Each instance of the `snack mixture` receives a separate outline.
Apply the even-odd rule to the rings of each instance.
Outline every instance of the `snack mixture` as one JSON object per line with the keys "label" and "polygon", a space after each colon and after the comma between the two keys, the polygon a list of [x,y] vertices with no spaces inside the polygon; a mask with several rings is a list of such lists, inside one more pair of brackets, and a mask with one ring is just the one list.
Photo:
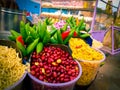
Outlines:
{"label": "snack mixture", "polygon": [[69,41],[69,45],[72,51],[72,54],[73,58],[80,60],[99,60],[103,59],[103,57],[102,53],[101,53],[98,51],[92,48],[87,44],[86,43],[85,41],[79,38],[71,38]]}
{"label": "snack mixture", "polygon": [[9,87],[10,86],[15,84],[13,83],[16,83],[19,79],[20,81],[20,79],[23,75],[25,73],[25,69],[26,69],[25,65],[22,64],[22,60],[23,59],[19,58],[19,56],[15,49],[11,48],[9,48],[6,46],[1,46],[0,44],[0,90],[4,90],[4,89]]}
{"label": "snack mixture", "polygon": [[88,85],[95,79],[95,75],[96,76],[100,66],[101,62],[103,62],[105,58],[104,57],[104,56],[100,50],[97,50],[92,48],[87,44],[86,43],[86,42],[79,38],[72,38],[69,40],[69,44],[71,51],[72,49],[72,53],[73,59],[74,57],[77,61],[78,60],[82,67],[82,74],[80,78],[77,82],[78,85],[84,85],[82,86],[86,85]]}

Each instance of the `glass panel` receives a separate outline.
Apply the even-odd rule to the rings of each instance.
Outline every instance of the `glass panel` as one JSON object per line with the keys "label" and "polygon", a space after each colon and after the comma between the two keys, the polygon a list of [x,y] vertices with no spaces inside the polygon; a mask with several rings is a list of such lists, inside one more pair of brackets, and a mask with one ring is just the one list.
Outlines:
{"label": "glass panel", "polygon": [[[113,36],[115,37],[112,37],[112,30],[111,29],[107,31],[103,40],[103,45],[111,50],[112,50],[112,46],[114,51],[115,50],[116,50],[120,48],[120,30],[114,29],[113,32]],[[113,45],[113,43],[114,43],[114,44]]]}
{"label": "glass panel", "polygon": [[17,2],[14,0],[1,0],[0,3],[0,34],[2,30],[2,32],[5,31],[5,32],[10,30],[13,29],[19,31],[19,26],[20,20],[26,21],[26,15],[24,11],[20,10],[19,10]]}
{"label": "glass panel", "polygon": [[118,31],[119,30],[114,30],[114,48],[115,50],[119,48],[120,48],[120,30]]}
{"label": "glass panel", "polygon": [[8,39],[8,37],[10,34],[9,30],[13,29],[19,32],[19,26],[20,20],[22,20],[26,21],[26,16],[24,12],[19,10],[17,3],[16,4],[15,0],[0,0],[0,39]]}
{"label": "glass panel", "polygon": [[[98,3],[96,15],[96,18],[94,28],[95,31],[100,30],[105,30],[111,26],[111,24],[113,24],[116,14],[117,10],[117,6],[115,6],[113,2],[110,4],[106,4],[109,3],[104,0],[99,0]],[[111,8],[112,12],[112,14],[106,12],[108,11],[107,7],[110,8]]]}

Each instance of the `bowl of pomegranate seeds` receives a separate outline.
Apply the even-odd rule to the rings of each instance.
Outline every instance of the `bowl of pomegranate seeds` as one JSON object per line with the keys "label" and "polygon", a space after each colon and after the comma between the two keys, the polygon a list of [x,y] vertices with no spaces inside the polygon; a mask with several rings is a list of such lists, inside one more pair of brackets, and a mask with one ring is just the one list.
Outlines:
{"label": "bowl of pomegranate seeds", "polygon": [[30,77],[32,88],[32,90],[73,90],[74,86],[75,85],[77,81],[80,77],[82,73],[82,69],[80,64],[75,60],[72,57],[67,46],[59,44],[57,46],[57,44],[55,45],[49,45],[45,46],[41,53],[39,53],[37,54],[35,50],[31,55],[30,60],[30,72],[28,72],[28,76]]}

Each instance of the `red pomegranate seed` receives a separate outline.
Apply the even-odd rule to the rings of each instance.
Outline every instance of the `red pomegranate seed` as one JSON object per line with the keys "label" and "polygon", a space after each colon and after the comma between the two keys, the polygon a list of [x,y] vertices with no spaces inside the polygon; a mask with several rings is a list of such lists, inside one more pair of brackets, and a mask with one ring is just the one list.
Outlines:
{"label": "red pomegranate seed", "polygon": [[33,53],[32,58],[35,58],[35,55]]}
{"label": "red pomegranate seed", "polygon": [[68,71],[68,75],[71,75],[73,73],[70,71]]}
{"label": "red pomegranate seed", "polygon": [[39,72],[41,76],[43,74],[44,73],[40,70]]}
{"label": "red pomegranate seed", "polygon": [[48,74],[52,72],[50,70],[46,70],[46,74]]}
{"label": "red pomegranate seed", "polygon": [[77,74],[73,73],[72,72],[72,76],[75,76]]}
{"label": "red pomegranate seed", "polygon": [[48,69],[48,66],[46,65],[44,65],[44,69]]}
{"label": "red pomegranate seed", "polygon": [[36,73],[39,72],[39,68],[36,68],[35,71]]}
{"label": "red pomegranate seed", "polygon": [[43,63],[41,61],[39,64],[40,67],[43,67]]}
{"label": "red pomegranate seed", "polygon": [[54,61],[53,58],[48,58],[48,63],[50,63]]}
{"label": "red pomegranate seed", "polygon": [[72,69],[71,72],[74,73],[77,71],[74,69]]}
{"label": "red pomegranate seed", "polygon": [[44,77],[40,75],[39,78],[39,80],[44,80]]}
{"label": "red pomegranate seed", "polygon": [[64,82],[68,82],[69,80],[70,79],[66,78],[65,77]]}
{"label": "red pomegranate seed", "polygon": [[56,78],[57,77],[57,73],[55,72],[53,72],[53,77]]}
{"label": "red pomegranate seed", "polygon": [[35,75],[35,71],[33,69],[31,72],[32,75]]}
{"label": "red pomegranate seed", "polygon": [[45,58],[45,56],[42,56],[41,59],[44,60]]}
{"label": "red pomegranate seed", "polygon": [[64,80],[63,76],[61,79],[60,77],[60,81],[63,82]]}
{"label": "red pomegranate seed", "polygon": [[70,80],[72,80],[76,78],[72,76],[71,77],[70,75]]}
{"label": "red pomegranate seed", "polygon": [[31,68],[31,69],[35,69],[36,67],[34,64]]}
{"label": "red pomegranate seed", "polygon": [[61,74],[60,77],[64,77],[64,74]]}

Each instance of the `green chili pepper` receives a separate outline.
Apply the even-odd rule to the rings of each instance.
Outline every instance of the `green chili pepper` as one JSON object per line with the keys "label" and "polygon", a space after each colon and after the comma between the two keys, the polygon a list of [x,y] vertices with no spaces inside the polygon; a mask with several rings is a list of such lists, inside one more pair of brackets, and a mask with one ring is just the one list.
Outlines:
{"label": "green chili pepper", "polygon": [[76,29],[77,34],[79,34],[80,33],[79,28],[78,26]]}
{"label": "green chili pepper", "polygon": [[10,41],[15,41],[16,39],[13,35],[9,35],[11,36],[8,36],[8,39],[12,40]]}
{"label": "green chili pepper", "polygon": [[88,32],[92,29],[89,28],[84,30],[86,31],[87,32]]}
{"label": "green chili pepper", "polygon": [[43,38],[43,43],[44,45],[48,43],[50,40],[50,33],[46,30],[45,34]]}
{"label": "green chili pepper", "polygon": [[16,39],[16,43],[17,47],[21,50],[23,56],[26,56],[27,54],[25,47],[22,45],[22,43],[17,40]]}
{"label": "green chili pepper", "polygon": [[72,22],[72,20],[73,16],[72,16],[67,19],[71,22]]}
{"label": "green chili pepper", "polygon": [[62,38],[61,31],[59,30],[57,30],[57,39],[59,44],[63,44],[63,39]]}
{"label": "green chili pepper", "polygon": [[36,32],[36,25],[35,23],[32,27]]}
{"label": "green chili pepper", "polygon": [[24,40],[26,39],[27,35],[25,28],[25,23],[22,21],[20,21],[20,32]]}
{"label": "green chili pepper", "polygon": [[70,28],[73,28],[74,27],[72,23],[70,21],[69,24]]}
{"label": "green chili pepper", "polygon": [[80,21],[79,25],[78,23],[79,31],[81,27],[84,23],[84,19],[83,17]]}
{"label": "green chili pepper", "polygon": [[30,35],[30,23],[26,23],[28,24],[25,24],[25,28],[27,36],[28,35]]}
{"label": "green chili pepper", "polygon": [[39,25],[41,25],[40,28],[40,34],[39,32],[40,36],[40,39],[43,40],[45,33],[47,29],[47,26],[45,22],[44,22]]}
{"label": "green chili pepper", "polygon": [[89,37],[91,35],[88,33],[83,33],[85,34],[81,34],[80,37],[81,38],[83,39]]}
{"label": "green chili pepper", "polygon": [[27,54],[29,55],[35,48],[38,43],[39,39],[38,37],[37,39],[35,39],[32,43],[28,45],[27,50]]}
{"label": "green chili pepper", "polygon": [[47,18],[49,17],[45,18],[44,22],[48,25],[49,25],[49,18]]}
{"label": "green chili pepper", "polygon": [[37,33],[33,27],[30,27],[30,35],[35,39],[39,37],[38,33]]}
{"label": "green chili pepper", "polygon": [[31,36],[27,36],[27,38],[25,40],[26,45],[28,45],[34,41],[33,37]]}
{"label": "green chili pepper", "polygon": [[73,16],[72,16],[68,19],[67,23],[68,22],[71,28],[72,28],[76,25],[75,20]]}
{"label": "green chili pepper", "polygon": [[62,42],[65,44],[67,44],[69,40],[73,35],[75,30],[73,29],[72,29],[69,34],[67,38]]}
{"label": "green chili pepper", "polygon": [[57,41],[57,31],[53,36]]}
{"label": "green chili pepper", "polygon": [[80,28],[79,26],[79,30],[85,30],[86,28],[86,24],[84,22]]}
{"label": "green chili pepper", "polygon": [[80,35],[80,31],[84,29],[86,26],[84,24],[84,19],[82,19],[76,28],[76,31],[78,35]]}
{"label": "green chili pepper", "polygon": [[50,43],[54,44],[58,44],[58,41],[53,37],[50,38]]}
{"label": "green chili pepper", "polygon": [[70,27],[70,28],[74,27],[74,26],[72,22],[72,17],[69,17],[66,21]]}
{"label": "green chili pepper", "polygon": [[57,29],[52,29],[50,32],[51,38],[57,31]]}
{"label": "green chili pepper", "polygon": [[51,18],[49,18],[48,21],[48,25],[52,25],[54,22],[55,21]]}
{"label": "green chili pepper", "polygon": [[37,54],[41,52],[43,50],[43,46],[44,46],[42,42],[39,42],[36,47],[36,50]]}
{"label": "green chili pepper", "polygon": [[38,22],[38,24],[36,26],[36,34],[37,32],[39,36],[40,30],[40,24],[42,23]]}
{"label": "green chili pepper", "polygon": [[67,23],[60,29],[61,31],[62,32],[63,32],[67,30],[68,23],[67,25]]}
{"label": "green chili pepper", "polygon": [[73,25],[74,28],[76,25],[76,21],[74,17],[72,15],[71,21]]}
{"label": "green chili pepper", "polygon": [[10,31],[13,37],[14,35],[15,39],[19,36],[21,35],[21,34],[14,30],[10,30]]}

